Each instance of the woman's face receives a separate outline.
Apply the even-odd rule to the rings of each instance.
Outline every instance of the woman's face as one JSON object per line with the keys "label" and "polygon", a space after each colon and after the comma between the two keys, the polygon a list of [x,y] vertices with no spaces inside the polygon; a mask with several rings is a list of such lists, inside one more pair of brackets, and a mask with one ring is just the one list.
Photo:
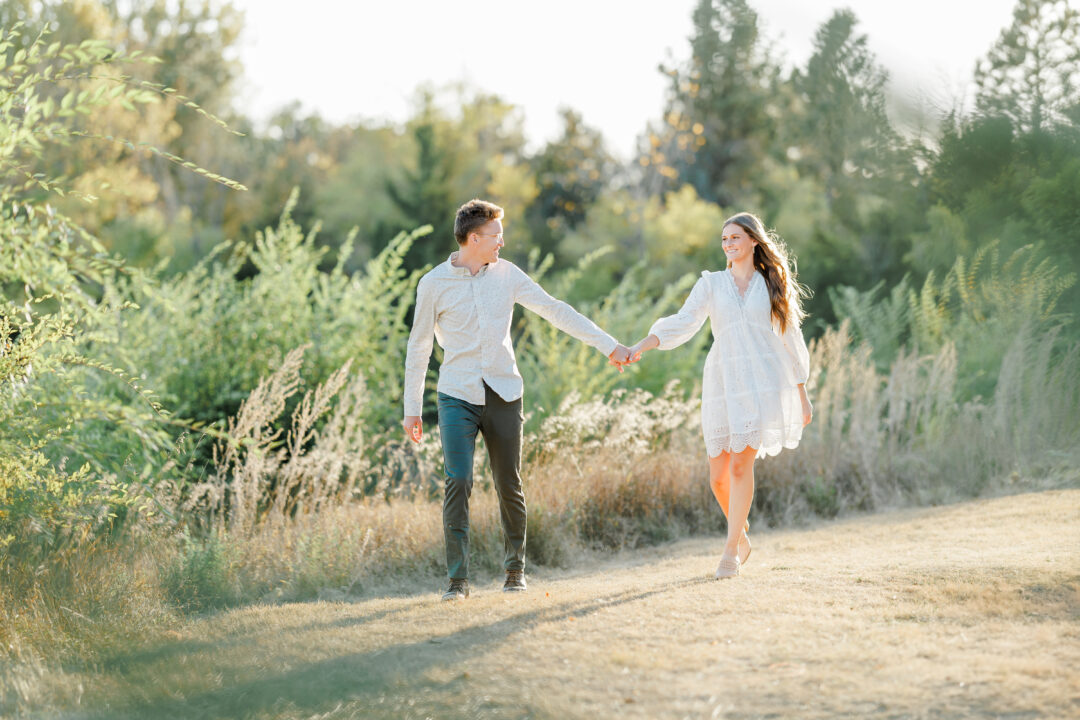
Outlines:
{"label": "woman's face", "polygon": [[754,249],[757,243],[742,226],[735,223],[729,223],[722,229],[722,247],[729,262],[735,263],[747,259],[752,260]]}

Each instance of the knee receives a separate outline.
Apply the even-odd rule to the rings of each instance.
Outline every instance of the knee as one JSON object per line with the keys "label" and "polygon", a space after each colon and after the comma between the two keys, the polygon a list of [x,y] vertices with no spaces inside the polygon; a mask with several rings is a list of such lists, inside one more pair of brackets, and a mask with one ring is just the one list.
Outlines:
{"label": "knee", "polygon": [[725,472],[726,473],[715,473],[710,476],[710,486],[714,491],[722,490],[728,487],[730,482],[729,474]]}
{"label": "knee", "polygon": [[498,496],[503,499],[516,499],[524,497],[522,480],[517,472],[501,474],[495,478],[495,485]]}
{"label": "knee", "polygon": [[469,502],[470,488],[465,484],[464,479],[447,477],[445,497],[443,505],[443,520],[446,527],[452,530],[468,530],[469,522]]}
{"label": "knee", "polygon": [[734,481],[739,482],[751,477],[753,473],[753,458],[747,460],[741,459],[733,460],[731,470],[732,477]]}
{"label": "knee", "polygon": [[455,474],[447,472],[445,480],[445,494],[447,499],[453,499],[464,498],[466,501],[471,494],[472,480],[471,473],[465,474]]}

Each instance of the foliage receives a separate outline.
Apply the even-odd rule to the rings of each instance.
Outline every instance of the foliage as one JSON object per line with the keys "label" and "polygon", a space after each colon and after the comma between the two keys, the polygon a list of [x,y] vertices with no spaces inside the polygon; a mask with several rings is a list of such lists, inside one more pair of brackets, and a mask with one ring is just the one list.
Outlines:
{"label": "foliage", "polygon": [[[414,151],[397,174],[400,179],[387,179],[384,191],[405,223],[397,228],[402,231],[429,224],[440,231],[420,241],[406,263],[411,269],[442,261],[455,245],[452,235],[453,221],[457,208],[469,198],[460,196],[463,188],[470,198],[490,184],[496,167],[516,164],[524,144],[519,113],[496,96],[468,92],[465,87],[458,87],[453,94],[453,107],[460,107],[460,117],[449,114],[438,105],[435,91],[426,88],[418,94],[416,117],[409,123],[408,136]],[[502,159],[498,166],[488,162],[493,158]]]}
{"label": "foliage", "polygon": [[977,66],[975,78],[978,87],[977,107],[984,114],[1008,118],[1016,129],[1038,133],[1051,123],[1069,122],[1067,118],[1080,108],[1080,78],[1076,77],[1080,67],[1080,13],[1065,0],[1018,0],[1011,25],[1002,31],[997,41],[985,58]]}
{"label": "foliage", "polygon": [[945,345],[956,345],[961,380],[959,398],[991,397],[1008,349],[1017,338],[1031,332],[1036,337],[1049,337],[1073,321],[1071,314],[1058,311],[1060,298],[1077,283],[1075,273],[1063,272],[1051,257],[1042,257],[1038,246],[1021,247],[1002,262],[996,245],[988,245],[971,257],[960,256],[939,282],[931,270],[920,289],[911,288],[907,278],[884,295],[881,283],[865,293],[850,287],[830,288],[830,297],[838,317],[849,319],[856,336],[869,342],[878,368],[890,367],[906,345],[920,353],[939,352]]}
{"label": "foliage", "polygon": [[693,11],[694,32],[691,41],[691,56],[683,68],[662,69],[672,79],[660,127],[650,129],[641,148],[638,162],[645,170],[647,192],[658,193],[689,182],[702,198],[727,206],[754,193],[753,176],[771,150],[769,140],[776,128],[777,105],[785,95],[778,91],[779,69],[760,31],[759,18],[745,0],[700,0]]}
{"label": "foliage", "polygon": [[[292,349],[309,344],[305,380],[320,384],[351,359],[363,368],[368,381],[383,389],[377,400],[363,407],[362,421],[383,426],[397,415],[408,329],[406,316],[420,271],[405,272],[402,261],[414,240],[426,234],[427,229],[400,235],[366,264],[365,272],[347,272],[343,265],[352,252],[349,238],[331,270],[319,271],[328,249],[316,244],[318,226],[305,233],[291,216],[295,195],[284,210],[277,226],[257,233],[253,243],[227,243],[191,271],[128,290],[141,309],[125,315],[115,331],[128,341],[110,349],[114,365],[142,372],[178,416],[203,423],[216,423],[234,415],[261,377],[279,366]],[[243,278],[241,269],[250,266],[256,272]],[[158,357],[172,357],[172,363],[157,362]]]}
{"label": "foliage", "polygon": [[[0,208],[0,283],[11,289],[0,308],[0,482],[0,566],[6,569],[84,542],[111,528],[121,512],[145,501],[143,490],[148,464],[168,474],[158,459],[170,451],[167,412],[144,386],[137,372],[129,373],[104,361],[100,349],[117,340],[108,330],[129,307],[112,289],[121,279],[135,287],[145,280],[106,252],[100,241],[57,207],[56,201],[74,193],[64,179],[39,171],[38,164],[47,152],[79,142],[103,141],[145,150],[225,185],[238,184],[156,148],[83,130],[82,119],[116,103],[134,112],[136,104],[151,103],[170,91],[121,74],[120,69],[137,59],[96,40],[64,45],[42,32],[30,39],[18,23],[0,37]],[[196,110],[202,109],[186,98],[178,99]]]}

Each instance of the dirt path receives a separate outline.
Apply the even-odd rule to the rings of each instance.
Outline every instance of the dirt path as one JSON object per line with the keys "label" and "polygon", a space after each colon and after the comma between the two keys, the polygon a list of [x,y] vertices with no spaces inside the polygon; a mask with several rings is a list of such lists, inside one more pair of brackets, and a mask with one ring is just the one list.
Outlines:
{"label": "dirt path", "polygon": [[838,521],[811,530],[755,533],[754,554],[738,580],[712,581],[719,548],[718,539],[690,540],[614,558],[595,567],[532,574],[527,595],[503,595],[495,583],[475,588],[471,599],[458,605],[439,602],[435,590],[411,597],[249,608],[192,622],[173,642],[118,658],[77,676],[84,685],[80,710],[50,717],[347,719],[352,718],[826,718],[1050,718],[1080,715],[1080,490],[1060,490]]}

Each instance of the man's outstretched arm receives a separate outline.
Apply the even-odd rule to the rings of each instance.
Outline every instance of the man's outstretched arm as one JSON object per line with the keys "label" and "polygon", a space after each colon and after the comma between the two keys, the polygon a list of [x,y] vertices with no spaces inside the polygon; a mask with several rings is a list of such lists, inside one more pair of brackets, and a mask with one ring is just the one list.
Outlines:
{"label": "man's outstretched arm", "polygon": [[407,348],[404,383],[404,417],[403,426],[407,435],[416,442],[420,442],[423,432],[421,416],[422,412],[424,383],[433,345],[435,314],[434,300],[431,290],[422,277],[417,287],[416,304],[413,321]]}
{"label": "man's outstretched arm", "polygon": [[630,360],[630,350],[617,341],[588,318],[577,311],[569,304],[550,295],[537,283],[525,273],[519,269],[520,276],[517,284],[515,300],[525,308],[539,315],[560,330],[585,343],[594,347],[606,355],[613,364],[618,366],[621,372],[622,366]]}

